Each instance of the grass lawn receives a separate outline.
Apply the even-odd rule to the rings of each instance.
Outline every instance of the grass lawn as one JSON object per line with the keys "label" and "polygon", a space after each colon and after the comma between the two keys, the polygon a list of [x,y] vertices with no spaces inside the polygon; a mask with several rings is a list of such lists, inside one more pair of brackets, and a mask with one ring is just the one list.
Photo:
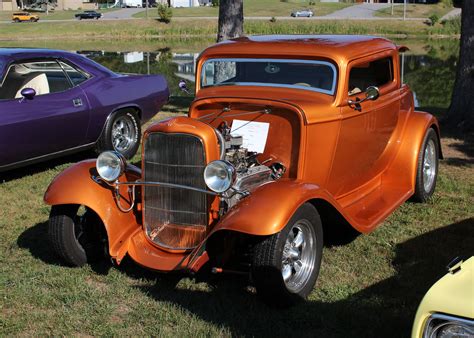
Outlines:
{"label": "grass lawn", "polygon": [[[279,0],[244,0],[244,16],[247,17],[257,16],[272,17],[282,16],[289,17],[291,12],[298,9],[308,8],[312,9],[316,16],[322,16],[352,5],[349,3],[322,3],[318,2],[314,5],[309,5],[309,1],[301,0],[289,0],[284,2]],[[193,8],[173,8],[173,16],[176,17],[218,17],[218,7],[195,7]],[[145,17],[145,11],[133,15],[136,17]],[[156,9],[152,9],[151,16],[157,16]]]}
{"label": "grass lawn", "polygon": [[[0,230],[0,332],[7,336],[69,335],[79,336],[115,335],[192,336],[303,336],[338,337],[408,337],[418,302],[431,284],[444,274],[446,264],[456,255],[472,255],[474,246],[474,163],[473,138],[459,140],[459,135],[449,135],[442,140],[445,159],[441,163],[436,193],[428,204],[405,203],[373,233],[360,236],[348,245],[325,247],[320,276],[308,302],[288,310],[272,309],[261,303],[243,278],[233,276],[193,279],[179,275],[163,275],[146,271],[127,259],[117,268],[106,262],[80,268],[65,267],[51,250],[46,234],[49,208],[41,199],[52,178],[70,165],[92,154],[80,154],[0,174]],[[177,100],[166,108],[167,113],[158,115],[157,119],[163,118],[187,103]]]}
{"label": "grass lawn", "polygon": [[[435,14],[440,18],[447,13],[453,9],[453,7],[440,2],[441,3],[435,4],[407,4],[406,15],[409,18],[428,18],[432,15]],[[393,17],[403,17],[404,6],[399,4],[394,5]],[[392,17],[391,12],[391,7],[383,9],[376,12],[374,16],[385,17]]]}
{"label": "grass lawn", "polygon": [[[65,11],[58,10],[48,14],[39,12],[30,12],[39,16],[41,20],[58,20],[75,19],[74,15],[78,13],[82,13],[84,10],[63,10]],[[0,11],[0,21],[5,20],[11,20],[11,16],[14,11]],[[105,9],[97,10],[97,12],[103,12],[101,13],[110,12],[118,9],[113,8],[111,9]],[[28,23],[23,23],[26,24]]]}
{"label": "grass lawn", "polygon": [[[213,19],[195,19],[189,18],[185,20],[174,20],[169,24],[161,23],[154,19],[101,21],[101,20],[62,22],[46,22],[35,24],[22,24],[0,23],[0,40],[26,41],[31,40],[64,40],[65,35],[70,40],[80,40],[103,39],[109,41],[168,38],[180,39],[194,37],[215,38],[217,30],[217,21]],[[446,35],[452,35],[459,34],[459,30],[448,31],[444,26],[439,25],[431,27],[419,21],[413,22],[391,20],[387,22],[380,20],[369,22],[365,21],[311,20],[278,20],[274,23],[267,20],[246,20],[244,24],[244,30],[247,35],[258,34],[362,34],[377,35],[404,38],[402,37],[429,36],[433,34]]]}

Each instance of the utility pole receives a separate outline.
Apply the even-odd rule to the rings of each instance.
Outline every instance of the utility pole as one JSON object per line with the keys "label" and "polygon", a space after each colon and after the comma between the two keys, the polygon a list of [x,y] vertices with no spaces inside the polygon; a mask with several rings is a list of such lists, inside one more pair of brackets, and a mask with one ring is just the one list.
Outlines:
{"label": "utility pole", "polygon": [[406,12],[407,0],[404,0],[404,10],[403,19],[405,22],[406,18]]}
{"label": "utility pole", "polygon": [[149,19],[148,14],[149,0],[146,0],[145,7],[146,5],[146,19],[148,19],[148,17]]}

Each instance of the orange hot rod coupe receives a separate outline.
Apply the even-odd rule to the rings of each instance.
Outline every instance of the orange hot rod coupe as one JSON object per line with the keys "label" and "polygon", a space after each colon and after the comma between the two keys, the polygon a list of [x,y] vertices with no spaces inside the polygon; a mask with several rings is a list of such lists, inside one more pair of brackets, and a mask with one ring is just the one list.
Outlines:
{"label": "orange hot rod coupe", "polygon": [[409,198],[424,202],[434,193],[441,152],[437,119],[427,113],[415,111],[413,96],[408,86],[400,81],[399,48],[387,39],[365,36],[258,36],[239,38],[211,46],[202,53],[197,61],[196,94],[187,117],[175,117],[151,125],[143,135],[141,169],[126,162],[118,152],[104,152],[95,160],[86,160],[67,169],[55,178],[44,195],[45,202],[52,206],[49,224],[49,235],[54,249],[68,264],[81,266],[106,251],[117,265],[127,254],[141,266],[164,272],[180,270],[190,272],[207,269],[217,272],[247,272],[260,295],[271,303],[290,304],[307,297],[316,282],[321,262],[323,236],[339,228],[365,233],[372,231],[392,212]]}

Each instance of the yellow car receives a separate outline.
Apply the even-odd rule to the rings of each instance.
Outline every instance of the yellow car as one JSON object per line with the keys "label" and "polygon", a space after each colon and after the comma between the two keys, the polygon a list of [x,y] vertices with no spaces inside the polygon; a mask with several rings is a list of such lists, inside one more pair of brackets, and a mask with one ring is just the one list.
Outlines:
{"label": "yellow car", "polygon": [[17,12],[12,14],[12,21],[17,22],[29,21],[30,22],[36,22],[39,20],[39,16],[37,15],[31,14],[27,12]]}
{"label": "yellow car", "polygon": [[450,265],[448,273],[432,286],[425,296],[420,304],[416,315],[412,332],[412,338],[429,338],[474,337],[474,256],[464,262],[460,260]]}

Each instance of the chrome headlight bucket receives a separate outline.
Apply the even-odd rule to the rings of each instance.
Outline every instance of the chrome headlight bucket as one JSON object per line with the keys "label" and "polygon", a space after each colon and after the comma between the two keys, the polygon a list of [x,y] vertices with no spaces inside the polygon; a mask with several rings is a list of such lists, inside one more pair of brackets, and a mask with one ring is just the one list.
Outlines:
{"label": "chrome headlight bucket", "polygon": [[96,161],[96,168],[100,177],[104,180],[108,182],[113,182],[117,180],[123,173],[125,169],[126,165],[126,161],[122,154],[118,152],[114,151],[107,151],[101,153],[98,157]]}
{"label": "chrome headlight bucket", "polygon": [[425,325],[423,334],[423,338],[443,338],[466,337],[470,337],[474,336],[474,321],[464,318],[441,314],[433,314],[427,321]]}
{"label": "chrome headlight bucket", "polygon": [[217,160],[209,163],[206,167],[204,171],[204,179],[206,184],[209,189],[217,193],[222,193],[230,189],[234,183],[236,175],[236,171],[233,165],[227,161],[221,160]]}

